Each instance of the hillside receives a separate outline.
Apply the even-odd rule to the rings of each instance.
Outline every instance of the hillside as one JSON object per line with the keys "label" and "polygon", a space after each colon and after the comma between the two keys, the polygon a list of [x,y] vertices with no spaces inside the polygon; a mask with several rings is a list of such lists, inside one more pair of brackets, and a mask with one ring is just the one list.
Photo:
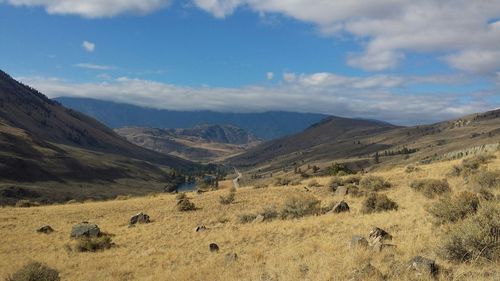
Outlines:
{"label": "hillside", "polygon": [[182,129],[161,129],[134,127],[127,127],[115,129],[115,132],[124,137],[129,141],[137,145],[159,152],[176,156],[193,161],[200,162],[210,162],[223,160],[227,157],[240,153],[251,147],[256,145],[261,142],[256,137],[237,127],[230,125],[199,125],[192,128]]}
{"label": "hillside", "polygon": [[[346,162],[356,169],[367,168],[375,166],[393,165],[399,163],[411,163],[423,161],[431,161],[448,157],[452,158],[461,152],[465,154],[468,149],[482,149],[484,145],[500,143],[500,110],[466,116],[458,119],[441,122],[434,124],[409,127],[399,127],[371,121],[331,118],[317,124],[298,134],[260,145],[242,154],[228,160],[228,164],[242,167],[253,168],[257,167],[269,170],[313,164],[323,167],[327,167],[333,162]],[[379,164],[374,159],[376,153],[379,153]]]}
{"label": "hillside", "polygon": [[[14,80],[4,72],[0,72],[0,173],[2,180],[0,191],[19,183],[31,185],[28,189],[40,190],[40,196],[48,201],[77,196],[89,192],[81,188],[64,188],[64,184],[79,182],[91,185],[100,181],[111,183],[121,179],[144,181],[169,182],[172,169],[180,171],[194,169],[198,166],[188,161],[175,157],[164,155],[133,145],[97,121],[87,116],[64,107],[35,90]],[[103,187],[96,186],[96,197],[106,197],[113,193],[109,190],[103,190]],[[64,192],[56,192],[56,188],[44,188],[49,182],[54,182],[54,186],[60,186]],[[0,203],[18,198],[21,193],[10,199],[0,195]],[[140,189],[132,192],[140,193]]]}
{"label": "hillside", "polygon": [[[327,185],[331,178],[316,178],[304,181],[298,186],[277,186],[255,189],[250,186],[237,189],[234,203],[227,205],[219,204],[219,196],[227,194],[227,189],[200,194],[187,193],[187,197],[195,204],[197,210],[186,212],[177,211],[176,195],[168,194],[114,201],[48,206],[32,208],[4,208],[0,214],[0,266],[0,278],[12,273],[31,260],[39,261],[59,271],[63,280],[229,280],[360,280],[481,280],[498,280],[500,269],[499,259],[491,260],[479,258],[470,262],[452,261],[442,251],[450,231],[457,231],[474,222],[474,217],[436,227],[434,217],[427,211],[428,207],[438,203],[439,199],[430,199],[410,188],[410,183],[417,179],[444,179],[453,166],[462,164],[460,159],[418,166],[418,170],[407,174],[404,166],[360,176],[379,176],[391,183],[391,187],[377,193],[386,195],[398,204],[399,209],[366,214],[361,211],[367,197],[360,195],[333,193]],[[325,208],[344,199],[351,211],[334,214],[307,215],[296,219],[283,219],[279,217],[262,222],[241,223],[243,217],[266,210],[270,218],[273,208],[278,212],[282,212],[291,198],[300,198],[293,202],[305,202],[310,199],[321,200],[320,207]],[[75,242],[69,239],[71,227],[82,220],[98,224],[101,230],[111,234],[115,246],[101,251],[82,253],[71,249]],[[366,236],[375,226],[387,231],[393,239],[385,241],[381,251],[350,245],[354,235]],[[425,266],[414,272],[409,261],[416,256],[421,256],[435,261],[439,271],[436,279],[427,275]],[[471,188],[462,177],[447,177],[452,193],[456,195]],[[129,218],[139,212],[144,212],[151,216],[152,223],[128,227]],[[48,235],[36,233],[36,228],[49,223],[56,231]],[[500,168],[500,159],[496,158],[481,168],[497,172]],[[499,202],[481,200],[481,209],[489,204],[500,211]],[[221,250],[213,253],[209,250],[209,243],[216,243]],[[308,192],[304,187],[315,180],[320,187],[310,187]],[[487,190],[495,196],[500,193],[497,186]],[[206,230],[195,232],[197,225],[206,225]],[[470,232],[467,239],[486,233]]]}
{"label": "hillside", "polygon": [[86,114],[95,118],[101,122],[112,128],[129,127],[168,128],[190,128],[198,125],[207,124],[230,124],[241,128],[260,139],[267,140],[273,139],[297,133],[328,116],[321,114],[285,112],[241,113],[229,113],[205,111],[184,111],[162,110],[141,107],[128,104],[124,104],[106,101],[82,98],[62,97],[54,99],[65,106]]}

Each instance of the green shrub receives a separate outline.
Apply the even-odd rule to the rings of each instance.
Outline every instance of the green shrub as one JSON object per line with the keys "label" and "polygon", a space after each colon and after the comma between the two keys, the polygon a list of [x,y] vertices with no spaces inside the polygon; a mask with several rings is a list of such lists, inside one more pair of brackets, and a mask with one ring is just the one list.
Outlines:
{"label": "green shrub", "polygon": [[105,234],[104,234],[97,237],[83,237],[77,240],[76,241],[75,249],[80,252],[95,252],[97,251],[111,248],[114,245],[110,236]]}
{"label": "green shrub", "polygon": [[445,193],[447,193],[451,191],[450,187],[448,183],[445,179],[441,180],[435,179],[418,179],[420,180],[415,180],[411,182],[410,187],[414,190],[421,193],[428,198],[433,198],[437,195],[441,195]]}
{"label": "green shrub", "polygon": [[376,176],[367,176],[360,180],[360,187],[363,189],[370,191],[378,191],[390,188],[391,184],[384,179],[384,178]]}
{"label": "green shrub", "polygon": [[38,262],[31,262],[26,265],[20,269],[11,276],[6,279],[6,281],[59,281],[60,279],[58,271],[49,267]]}
{"label": "green shrub", "polygon": [[191,211],[196,210],[195,204],[190,201],[186,196],[185,198],[178,201],[177,204],[177,209],[180,211]]}
{"label": "green shrub", "polygon": [[309,215],[320,214],[321,210],[320,206],[322,202],[311,195],[305,195],[299,196],[295,195],[287,198],[281,212],[281,217],[284,219],[291,219],[298,218]]}
{"label": "green shrub", "polygon": [[235,198],[235,193],[236,192],[231,190],[228,195],[224,196],[220,196],[219,199],[219,203],[223,205],[228,205],[234,202]]}
{"label": "green shrub", "polygon": [[456,222],[476,213],[479,207],[479,200],[478,196],[473,193],[467,191],[463,191],[458,194],[451,197],[442,198],[437,202],[428,207],[427,210],[434,218],[436,224],[452,223]]}
{"label": "green shrub", "polygon": [[331,167],[328,168],[328,174],[332,176],[341,175],[353,174],[354,172],[348,168],[345,164],[335,163],[333,163]]}
{"label": "green shrub", "polygon": [[490,203],[481,207],[477,214],[466,219],[452,226],[449,232],[444,235],[441,248],[441,253],[443,257],[450,260],[459,262],[468,261],[479,258],[483,258],[489,261],[496,261],[500,260],[500,205],[497,203]]}
{"label": "green shrub", "polygon": [[366,214],[371,213],[386,211],[393,210],[397,210],[398,208],[398,204],[390,199],[385,195],[384,194],[370,193],[364,201],[363,200],[361,212]]}

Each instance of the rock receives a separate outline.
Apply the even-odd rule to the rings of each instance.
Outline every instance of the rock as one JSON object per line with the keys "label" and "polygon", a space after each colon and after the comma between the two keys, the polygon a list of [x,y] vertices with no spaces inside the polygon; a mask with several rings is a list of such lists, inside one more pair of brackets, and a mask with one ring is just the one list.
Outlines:
{"label": "rock", "polygon": [[100,231],[99,227],[95,224],[90,223],[86,222],[81,223],[73,226],[70,237],[72,238],[89,237],[98,237],[100,233]]}
{"label": "rock", "polygon": [[355,281],[370,280],[384,280],[384,276],[383,275],[379,270],[369,263],[358,269],[354,270],[352,276],[351,280]]}
{"label": "rock", "polygon": [[45,225],[41,227],[36,230],[38,233],[42,233],[49,234],[55,231],[54,230],[50,225]]}
{"label": "rock", "polygon": [[238,255],[235,253],[229,253],[225,255],[225,258],[226,262],[230,263],[234,262],[238,259]]}
{"label": "rock", "polygon": [[382,229],[375,226],[369,234],[369,240],[370,244],[374,245],[375,244],[378,242],[382,242],[386,240],[392,240],[392,236],[389,233]]}
{"label": "rock", "polygon": [[199,232],[207,230],[206,226],[204,225],[199,225],[195,228],[195,232]]}
{"label": "rock", "polygon": [[131,217],[130,220],[129,224],[132,225],[134,225],[140,223],[151,223],[149,215],[146,214],[142,212],[139,213]]}
{"label": "rock", "polygon": [[265,218],[263,215],[259,214],[260,215],[257,215],[255,219],[254,218],[253,223],[259,223],[264,222]]}
{"label": "rock", "polygon": [[435,261],[421,256],[414,256],[409,262],[409,269],[415,271],[417,275],[429,275],[434,277],[437,276],[438,272],[439,272],[439,268]]}
{"label": "rock", "polygon": [[337,196],[346,196],[348,193],[347,187],[343,186],[338,186],[335,192],[336,197]]}
{"label": "rock", "polygon": [[368,241],[363,237],[357,235],[353,235],[351,239],[350,246],[352,249],[359,247],[368,247]]}
{"label": "rock", "polygon": [[215,243],[211,243],[209,246],[210,252],[218,252],[219,250],[219,246]]}
{"label": "rock", "polygon": [[349,206],[346,202],[342,200],[342,201],[336,204],[328,213],[335,213],[348,212],[349,210]]}

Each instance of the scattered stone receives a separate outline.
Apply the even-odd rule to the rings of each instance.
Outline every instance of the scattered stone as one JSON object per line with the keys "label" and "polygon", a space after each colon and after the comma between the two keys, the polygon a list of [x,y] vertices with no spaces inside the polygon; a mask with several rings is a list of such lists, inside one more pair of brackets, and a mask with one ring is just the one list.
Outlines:
{"label": "scattered stone", "polygon": [[227,263],[231,263],[236,261],[238,259],[238,255],[235,253],[228,253],[227,255],[226,253],[225,259]]}
{"label": "scattered stone", "polygon": [[255,219],[254,218],[253,223],[260,223],[264,222],[265,218],[263,215],[259,214],[260,215],[257,215]]}
{"label": "scattered stone", "polygon": [[439,272],[439,268],[435,261],[421,256],[414,256],[409,262],[409,269],[415,271],[418,276],[423,275],[429,275],[434,277],[437,276],[438,272]]}
{"label": "scattered stone", "polygon": [[130,220],[129,225],[134,225],[140,223],[151,223],[149,215],[146,214],[142,212],[139,213],[131,217]]}
{"label": "scattered stone", "polygon": [[353,235],[355,236],[352,236],[350,244],[351,249],[357,248],[360,247],[368,247],[368,241],[363,237],[357,235]]}
{"label": "scattered stone", "polygon": [[352,276],[351,280],[355,281],[370,280],[384,280],[384,276],[379,270],[369,263],[358,269],[354,270]]}
{"label": "scattered stone", "polygon": [[375,226],[369,234],[369,240],[370,244],[374,245],[375,244],[378,242],[382,242],[386,240],[392,240],[392,236],[389,233],[382,229]]}
{"label": "scattered stone", "polygon": [[36,230],[38,233],[42,233],[49,234],[55,231],[54,230],[50,225],[45,225],[41,227]]}
{"label": "scattered stone", "polygon": [[210,252],[218,252],[219,250],[219,246],[215,243],[211,243],[209,246]]}
{"label": "scattered stone", "polygon": [[204,225],[199,225],[195,228],[195,232],[199,232],[207,230],[206,226]]}
{"label": "scattered stone", "polygon": [[335,192],[336,197],[337,196],[346,196],[348,193],[347,187],[343,186],[338,186]]}
{"label": "scattered stone", "polygon": [[99,227],[95,224],[94,224],[87,222],[83,222],[73,226],[70,237],[72,238],[87,237],[98,237],[100,233],[100,231]]}
{"label": "scattered stone", "polygon": [[349,205],[346,202],[342,200],[342,201],[336,204],[328,213],[335,213],[348,212],[350,208],[349,209]]}

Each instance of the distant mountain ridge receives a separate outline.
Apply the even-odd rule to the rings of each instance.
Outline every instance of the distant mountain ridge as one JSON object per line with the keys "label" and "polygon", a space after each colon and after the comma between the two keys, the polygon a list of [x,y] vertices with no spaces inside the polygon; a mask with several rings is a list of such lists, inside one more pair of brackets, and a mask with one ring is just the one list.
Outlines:
{"label": "distant mountain ridge", "polygon": [[297,133],[327,117],[328,115],[309,113],[299,113],[274,111],[259,113],[227,113],[208,111],[185,111],[163,110],[141,107],[128,104],[85,98],[60,97],[55,99],[57,101],[68,107],[86,114],[95,118],[112,128],[117,128],[129,126],[155,128],[189,128],[204,124],[229,124],[239,127],[263,140],[269,140]]}

